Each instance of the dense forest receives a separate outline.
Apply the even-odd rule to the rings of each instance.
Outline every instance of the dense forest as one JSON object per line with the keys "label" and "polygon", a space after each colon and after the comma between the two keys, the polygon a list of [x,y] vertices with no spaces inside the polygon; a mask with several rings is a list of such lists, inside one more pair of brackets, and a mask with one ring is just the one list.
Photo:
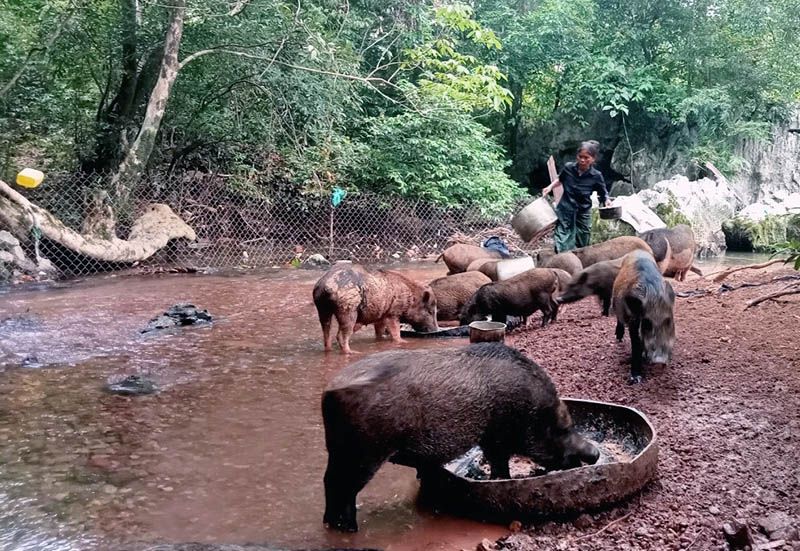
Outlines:
{"label": "dense forest", "polygon": [[521,135],[564,126],[604,125],[634,154],[630,133],[682,131],[689,157],[735,171],[732,145],[741,137],[767,138],[770,125],[788,115],[800,92],[800,11],[796,0],[479,0],[471,3],[419,2],[404,0],[0,0],[0,176],[8,178],[25,165],[53,171],[101,171],[119,186],[138,182],[146,171],[222,171],[266,192],[327,193],[335,187],[412,196],[444,204],[506,205],[521,193],[529,175],[514,170]]}

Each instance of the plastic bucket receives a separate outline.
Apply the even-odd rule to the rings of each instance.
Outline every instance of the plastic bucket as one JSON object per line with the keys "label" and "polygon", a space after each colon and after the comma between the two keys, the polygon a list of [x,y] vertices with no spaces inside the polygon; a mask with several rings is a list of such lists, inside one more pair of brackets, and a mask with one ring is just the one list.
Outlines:
{"label": "plastic bucket", "polygon": [[498,261],[496,265],[497,281],[503,281],[529,270],[535,267],[533,258],[529,256],[526,256],[517,258]]}
{"label": "plastic bucket", "polygon": [[469,324],[469,337],[471,343],[492,342],[504,342],[505,331],[506,327],[505,323],[489,321],[477,321]]}
{"label": "plastic bucket", "polygon": [[541,236],[554,227],[557,221],[557,216],[553,208],[549,202],[545,197],[540,197],[530,203],[516,214],[513,218],[511,224],[513,228],[520,236],[524,241],[529,242]]}

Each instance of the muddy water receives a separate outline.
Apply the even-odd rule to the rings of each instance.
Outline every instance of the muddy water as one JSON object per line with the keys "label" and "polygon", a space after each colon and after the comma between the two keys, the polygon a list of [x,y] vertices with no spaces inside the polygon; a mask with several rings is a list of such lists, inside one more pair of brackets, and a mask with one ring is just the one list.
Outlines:
{"label": "muddy water", "polygon": [[[326,458],[319,400],[327,381],[350,360],[337,353],[325,355],[310,295],[319,272],[292,272],[228,277],[179,275],[142,278],[118,277],[95,279],[58,288],[15,291],[0,296],[0,549],[106,549],[123,542],[184,541],[278,544],[292,546],[374,546],[390,549],[458,549],[505,534],[504,528],[440,516],[415,507],[417,484],[413,470],[387,464],[359,496],[361,531],[355,535],[332,534],[322,527],[323,494],[322,481]],[[139,334],[149,319],[182,300],[208,309],[216,319],[213,325],[154,335]],[[162,392],[153,396],[123,397],[103,393],[105,382],[137,372],[155,380]],[[364,354],[396,347],[391,342],[375,342],[370,330],[356,334],[351,345]],[[464,345],[466,339],[423,340],[406,343],[405,348]],[[407,271],[421,281],[444,274],[439,265]]]}

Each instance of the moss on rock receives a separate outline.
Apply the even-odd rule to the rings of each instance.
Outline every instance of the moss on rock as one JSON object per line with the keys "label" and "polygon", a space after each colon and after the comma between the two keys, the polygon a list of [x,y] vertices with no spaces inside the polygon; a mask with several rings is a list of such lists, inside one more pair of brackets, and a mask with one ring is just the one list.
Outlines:
{"label": "moss on rock", "polygon": [[800,238],[800,215],[771,215],[759,221],[755,221],[740,217],[734,218],[723,223],[722,227],[725,237],[728,250],[737,251],[769,252],[773,250],[775,245],[794,239]]}
{"label": "moss on rock", "polygon": [[609,239],[622,236],[635,236],[636,232],[632,226],[620,220],[606,220],[600,219],[598,209],[592,209],[592,221],[591,226],[592,230],[591,239],[592,244],[600,243]]}
{"label": "moss on rock", "polygon": [[657,204],[654,210],[661,220],[670,228],[680,224],[685,224],[691,226],[691,222],[679,209],[679,205],[674,195],[670,192],[668,203],[661,203]]}

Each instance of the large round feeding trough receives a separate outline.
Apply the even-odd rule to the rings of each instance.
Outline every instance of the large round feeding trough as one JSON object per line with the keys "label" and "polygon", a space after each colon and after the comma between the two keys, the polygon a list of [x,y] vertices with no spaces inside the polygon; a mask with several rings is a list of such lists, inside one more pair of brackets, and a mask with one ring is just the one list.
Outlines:
{"label": "large round feeding trough", "polygon": [[[480,449],[476,448],[441,468],[425,473],[421,481],[421,494],[423,499],[437,509],[482,520],[501,522],[572,513],[600,508],[624,500],[641,490],[657,473],[658,445],[655,430],[644,415],[636,409],[609,403],[575,399],[564,399],[579,433],[597,444],[601,452],[601,457],[596,464],[560,471],[545,473],[532,464],[519,478],[515,477],[515,457],[511,463],[511,479],[489,479],[482,463]],[[517,464],[517,475],[521,471]]]}

